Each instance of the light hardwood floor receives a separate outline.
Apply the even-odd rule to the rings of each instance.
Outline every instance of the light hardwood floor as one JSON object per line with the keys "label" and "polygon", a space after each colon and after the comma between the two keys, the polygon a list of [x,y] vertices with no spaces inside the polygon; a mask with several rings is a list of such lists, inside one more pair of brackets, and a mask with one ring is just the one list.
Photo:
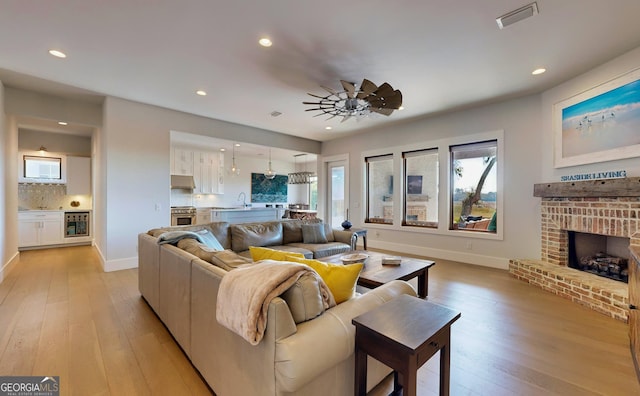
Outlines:
{"label": "light hardwood floor", "polygon": [[[22,252],[19,264],[0,286],[0,375],[59,375],[63,395],[207,395],[211,392],[161,323],[139,295],[136,270],[102,273],[96,252],[90,247],[68,247],[64,248]],[[513,279],[504,271],[439,260],[430,272],[429,300],[463,312],[462,317],[452,326],[451,395],[640,395],[640,387],[636,378],[629,348],[627,325],[599,314]],[[438,387],[438,359],[436,354],[419,372],[419,391],[421,395],[436,395]],[[370,393],[375,396],[386,394],[391,387],[388,381]]]}

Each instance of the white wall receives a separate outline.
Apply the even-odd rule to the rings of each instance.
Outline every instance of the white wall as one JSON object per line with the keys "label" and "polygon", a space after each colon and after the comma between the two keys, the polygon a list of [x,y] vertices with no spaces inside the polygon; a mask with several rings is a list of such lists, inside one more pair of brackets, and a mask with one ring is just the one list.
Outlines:
{"label": "white wall", "polygon": [[[540,131],[542,115],[539,94],[500,103],[464,110],[429,118],[414,120],[368,131],[358,135],[324,143],[322,153],[323,157],[348,153],[350,160],[349,178],[350,182],[350,219],[355,226],[369,228],[368,242],[374,247],[456,260],[501,268],[507,268],[509,258],[539,258],[539,225],[537,213],[538,201],[532,196],[533,184],[540,180],[540,164],[536,159],[541,157]],[[485,239],[480,234],[464,234],[446,230],[418,232],[392,229],[383,225],[364,224],[364,166],[361,153],[384,148],[415,145],[416,149],[430,147],[421,143],[445,139],[462,139],[466,136],[486,133],[493,131],[504,131],[504,152],[503,165],[504,177],[503,240]],[[446,206],[446,200],[440,200],[441,212]],[[446,184],[441,176],[440,189],[445,189]],[[442,214],[439,220],[444,221]]]}
{"label": "white wall", "polygon": [[3,161],[0,161],[0,173],[3,177],[4,182],[0,186],[0,279],[0,283],[16,265],[19,254],[17,248],[17,216],[18,200],[17,181],[18,173],[16,160],[17,156],[18,144],[17,140],[18,132],[14,117],[8,116],[4,112],[5,94],[5,89],[0,81],[0,118],[0,151]]}
{"label": "white wall", "polygon": [[[96,206],[96,211],[101,211],[104,218],[100,219],[97,244],[103,258],[105,270],[135,267],[137,263],[137,235],[151,228],[166,225],[170,215],[170,130],[176,130],[236,141],[274,146],[305,152],[319,153],[321,147],[318,142],[225,122],[116,98],[108,97],[104,102],[103,129],[99,140],[100,164],[103,168],[96,180],[104,191],[98,192],[98,196],[104,196],[105,207]],[[225,196],[230,193],[231,199],[238,196],[231,185],[228,193],[225,184]],[[263,170],[267,164],[263,158],[258,169]],[[248,165],[245,169],[254,168]],[[274,168],[279,164],[274,162]]]}

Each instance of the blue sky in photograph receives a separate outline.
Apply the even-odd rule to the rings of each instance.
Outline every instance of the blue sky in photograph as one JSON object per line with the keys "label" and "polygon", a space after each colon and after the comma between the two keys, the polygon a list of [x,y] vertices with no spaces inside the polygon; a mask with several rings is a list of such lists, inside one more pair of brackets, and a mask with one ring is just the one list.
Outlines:
{"label": "blue sky in photograph", "polygon": [[612,108],[616,106],[632,104],[640,102],[640,79],[632,82],[584,101],[563,109],[562,114],[563,120],[573,117]]}

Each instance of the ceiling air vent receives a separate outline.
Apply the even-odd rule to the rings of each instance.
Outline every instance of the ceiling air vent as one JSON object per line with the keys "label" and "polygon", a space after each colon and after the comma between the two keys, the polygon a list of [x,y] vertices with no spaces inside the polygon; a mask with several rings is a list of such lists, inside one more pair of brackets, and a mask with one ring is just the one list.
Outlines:
{"label": "ceiling air vent", "polygon": [[530,17],[538,14],[538,7],[536,2],[534,2],[496,18],[496,21],[500,29],[502,29],[508,26]]}

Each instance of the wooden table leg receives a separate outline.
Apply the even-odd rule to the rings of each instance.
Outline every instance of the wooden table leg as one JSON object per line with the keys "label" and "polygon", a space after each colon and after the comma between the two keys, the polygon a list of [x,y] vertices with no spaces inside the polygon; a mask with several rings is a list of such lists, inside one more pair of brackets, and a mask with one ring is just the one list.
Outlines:
{"label": "wooden table leg", "polygon": [[423,272],[418,275],[418,296],[421,298],[427,298],[428,294],[428,269],[425,269]]}
{"label": "wooden table leg", "polygon": [[356,342],[355,351],[355,369],[354,392],[355,396],[366,396],[366,387],[367,365],[367,354],[358,347]]}
{"label": "wooden table leg", "polygon": [[440,352],[440,377],[439,392],[440,396],[449,396],[450,386],[450,346],[449,348],[450,340],[450,332],[448,331],[446,344],[441,347]]}

